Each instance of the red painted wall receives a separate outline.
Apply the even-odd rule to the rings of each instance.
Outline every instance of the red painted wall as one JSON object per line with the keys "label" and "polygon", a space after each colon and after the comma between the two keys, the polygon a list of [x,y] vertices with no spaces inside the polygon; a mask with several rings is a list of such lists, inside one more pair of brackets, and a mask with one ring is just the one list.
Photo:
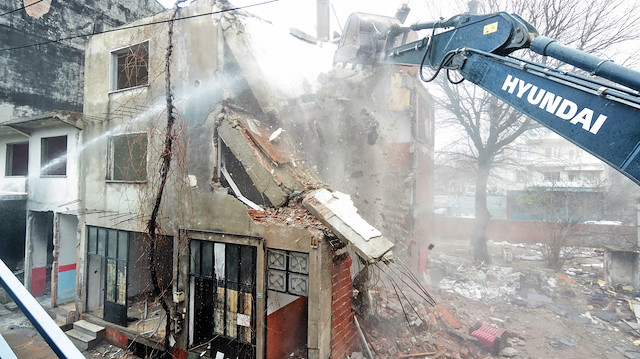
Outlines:
{"label": "red painted wall", "polygon": [[41,267],[32,269],[31,288],[31,294],[34,296],[39,296],[44,295],[46,287],[46,277],[47,267]]}
{"label": "red painted wall", "polygon": [[348,253],[333,258],[334,259],[332,270],[332,321],[331,344],[331,359],[343,359],[348,357],[355,349],[357,344],[356,330],[353,319],[353,314],[351,310],[352,302],[352,285],[350,270],[352,260]]}
{"label": "red painted wall", "polygon": [[306,355],[307,343],[307,333],[308,317],[307,298],[301,297],[272,313],[267,318],[267,338],[266,359],[278,359],[287,358],[292,353],[299,351]]}

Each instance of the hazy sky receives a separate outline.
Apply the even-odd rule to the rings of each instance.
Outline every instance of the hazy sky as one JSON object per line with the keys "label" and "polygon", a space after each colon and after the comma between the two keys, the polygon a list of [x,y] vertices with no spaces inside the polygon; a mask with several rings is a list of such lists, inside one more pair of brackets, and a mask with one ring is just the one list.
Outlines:
{"label": "hazy sky", "polygon": [[[433,20],[440,16],[447,18],[456,14],[454,10],[443,10],[432,5],[433,1],[421,0],[333,0],[331,14],[331,31],[340,32],[340,26],[344,25],[349,14],[355,12],[361,12],[381,15],[394,16],[396,11],[403,3],[407,3],[412,10],[407,19],[406,25],[417,21]],[[277,25],[285,27],[294,27],[316,36],[316,0],[279,0],[275,2],[253,7],[247,10],[266,19]],[[231,0],[230,2],[239,7],[261,3],[266,0]],[[166,7],[171,7],[176,0],[157,0]]]}

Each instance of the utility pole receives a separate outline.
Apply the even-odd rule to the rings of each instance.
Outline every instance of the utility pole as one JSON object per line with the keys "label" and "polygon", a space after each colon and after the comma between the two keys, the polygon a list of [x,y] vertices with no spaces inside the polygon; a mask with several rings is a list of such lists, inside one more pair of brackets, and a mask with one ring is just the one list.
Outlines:
{"label": "utility pole", "polygon": [[330,26],[330,0],[317,0],[317,39],[326,41],[329,40]]}

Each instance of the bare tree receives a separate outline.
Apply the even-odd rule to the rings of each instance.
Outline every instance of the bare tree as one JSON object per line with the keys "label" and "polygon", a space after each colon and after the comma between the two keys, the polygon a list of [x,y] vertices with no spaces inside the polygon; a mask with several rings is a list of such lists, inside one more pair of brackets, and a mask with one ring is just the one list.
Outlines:
{"label": "bare tree", "polygon": [[[493,169],[514,163],[509,157],[509,149],[521,134],[537,126],[536,122],[520,113],[489,94],[469,84],[453,85],[444,80],[439,81],[443,103],[442,109],[446,114],[442,121],[459,129],[463,137],[441,152],[449,161],[473,166],[476,172],[475,204],[476,220],[472,234],[471,241],[475,260],[489,262],[490,258],[486,247],[486,230],[490,216],[487,205],[487,188]],[[487,0],[479,5],[479,11],[490,13],[501,11],[519,14],[542,34],[574,48],[608,58],[612,57],[609,51],[624,42],[634,39],[640,27],[640,7],[637,1],[611,0],[591,0],[586,2],[578,0]],[[547,58],[538,58],[537,61],[547,62]]]}
{"label": "bare tree", "polygon": [[560,270],[563,263],[562,250],[570,236],[576,234],[576,224],[592,218],[600,218],[604,213],[603,205],[605,201],[603,192],[594,187],[589,192],[569,190],[559,182],[549,187],[533,187],[526,190],[518,197],[519,204],[523,209],[527,210],[532,218],[542,221],[544,228],[544,237],[541,238],[543,255],[548,267],[556,271]]}

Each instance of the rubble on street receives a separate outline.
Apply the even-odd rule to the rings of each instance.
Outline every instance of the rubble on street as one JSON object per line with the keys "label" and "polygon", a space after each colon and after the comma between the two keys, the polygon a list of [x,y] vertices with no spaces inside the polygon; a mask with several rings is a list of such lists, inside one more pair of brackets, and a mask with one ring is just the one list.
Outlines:
{"label": "rubble on street", "polygon": [[[375,358],[486,358],[503,357],[526,358],[589,358],[598,353],[598,357],[617,358],[640,358],[640,293],[625,285],[611,286],[603,280],[603,251],[596,248],[566,248],[563,252],[565,262],[561,271],[555,272],[546,268],[543,261],[530,259],[541,254],[539,245],[500,243],[488,243],[495,262],[475,264],[469,260],[467,242],[447,241],[444,245],[438,244],[430,259],[428,270],[423,280],[437,304],[433,306],[411,295],[409,290],[399,291],[396,284],[386,281],[382,273],[372,281],[376,284],[371,292],[376,310],[375,315],[360,319],[366,341]],[[506,246],[514,253],[513,258],[506,258],[502,255]]]}

